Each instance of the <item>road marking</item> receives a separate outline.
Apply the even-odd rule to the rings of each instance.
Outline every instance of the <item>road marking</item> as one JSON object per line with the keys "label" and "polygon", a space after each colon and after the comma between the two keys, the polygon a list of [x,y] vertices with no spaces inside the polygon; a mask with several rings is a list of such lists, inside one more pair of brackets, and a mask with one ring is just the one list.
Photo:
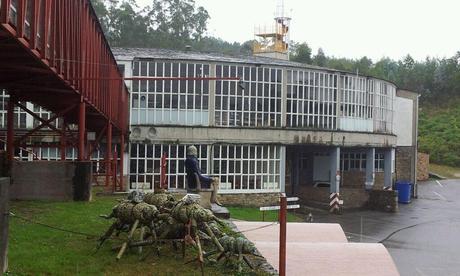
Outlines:
{"label": "road marking", "polygon": [[432,192],[437,195],[437,196],[443,200],[447,201],[447,199],[445,197],[438,193],[434,191]]}
{"label": "road marking", "polygon": [[441,181],[436,180],[436,182],[440,187],[444,187],[443,186],[440,182]]}

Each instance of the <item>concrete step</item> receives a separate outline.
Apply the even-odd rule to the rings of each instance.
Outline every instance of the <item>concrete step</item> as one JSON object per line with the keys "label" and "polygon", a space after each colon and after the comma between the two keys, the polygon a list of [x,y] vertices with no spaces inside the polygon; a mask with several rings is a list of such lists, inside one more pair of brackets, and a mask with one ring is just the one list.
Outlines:
{"label": "concrete step", "polygon": [[230,213],[227,208],[218,205],[214,203],[212,203],[211,206],[211,210],[216,217],[223,219],[229,219],[230,217]]}

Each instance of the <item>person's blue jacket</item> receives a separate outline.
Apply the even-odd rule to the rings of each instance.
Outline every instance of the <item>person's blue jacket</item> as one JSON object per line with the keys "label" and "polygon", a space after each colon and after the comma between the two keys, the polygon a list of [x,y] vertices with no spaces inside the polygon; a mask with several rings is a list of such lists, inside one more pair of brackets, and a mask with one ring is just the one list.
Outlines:
{"label": "person's blue jacket", "polygon": [[199,166],[199,162],[197,158],[196,157],[191,155],[187,155],[185,162],[186,175],[187,181],[188,189],[196,189],[197,185],[196,181],[195,174],[198,175],[201,184],[201,188],[210,188],[211,184],[212,178],[208,176],[202,174],[201,170]]}

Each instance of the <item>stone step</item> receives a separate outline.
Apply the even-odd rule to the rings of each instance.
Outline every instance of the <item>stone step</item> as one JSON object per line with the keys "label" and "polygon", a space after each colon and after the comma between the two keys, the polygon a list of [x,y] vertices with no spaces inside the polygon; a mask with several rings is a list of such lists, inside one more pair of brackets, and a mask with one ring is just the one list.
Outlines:
{"label": "stone step", "polygon": [[222,219],[229,219],[230,217],[230,213],[226,207],[220,206],[214,203],[211,204],[211,209],[214,215],[219,218]]}

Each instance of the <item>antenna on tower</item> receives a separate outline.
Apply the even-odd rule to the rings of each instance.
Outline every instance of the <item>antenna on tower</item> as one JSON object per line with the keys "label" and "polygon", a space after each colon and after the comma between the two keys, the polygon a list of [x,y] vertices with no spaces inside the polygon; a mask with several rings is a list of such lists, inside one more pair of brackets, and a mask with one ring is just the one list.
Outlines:
{"label": "antenna on tower", "polygon": [[267,27],[267,26],[262,27],[255,30],[255,41],[253,51],[255,55],[265,56],[282,59],[288,59],[289,55],[289,43],[290,45],[289,31],[291,18],[285,15],[285,9],[284,0],[278,0],[275,13],[275,24],[272,26]]}

